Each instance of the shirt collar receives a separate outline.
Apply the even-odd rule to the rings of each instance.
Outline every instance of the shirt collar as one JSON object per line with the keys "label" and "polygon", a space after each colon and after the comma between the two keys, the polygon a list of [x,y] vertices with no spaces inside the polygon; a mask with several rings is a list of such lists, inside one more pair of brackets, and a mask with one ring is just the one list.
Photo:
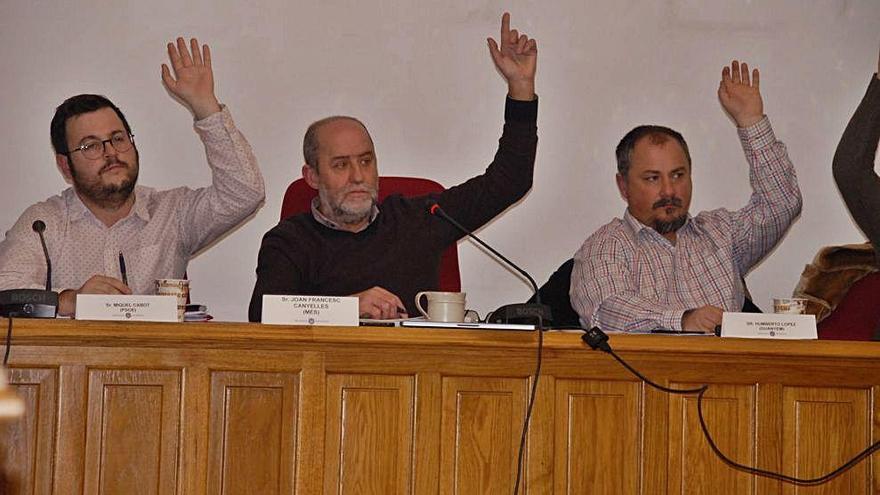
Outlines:
{"label": "shirt collar", "polygon": [[[320,204],[319,197],[312,198],[311,207],[311,212],[316,221],[329,228],[342,231],[348,229],[343,229],[341,225],[333,221],[320,212],[319,208]],[[363,228],[356,232],[361,232],[370,226],[377,217],[379,213],[378,207],[374,204],[372,208],[369,220],[367,224]]]}
{"label": "shirt collar", "polygon": [[[76,221],[87,217],[96,218],[89,208],[83,203],[79,196],[71,186],[62,193],[68,206],[71,220]],[[133,215],[139,217],[145,222],[149,221],[151,216],[148,208],[152,193],[152,189],[139,186],[134,187],[135,201],[131,213],[125,218],[129,218]]]}
{"label": "shirt collar", "polygon": [[137,216],[146,222],[150,221],[151,215],[149,210],[149,206],[153,190],[148,188],[143,188],[139,186],[135,186],[135,202],[132,209],[133,214]]}

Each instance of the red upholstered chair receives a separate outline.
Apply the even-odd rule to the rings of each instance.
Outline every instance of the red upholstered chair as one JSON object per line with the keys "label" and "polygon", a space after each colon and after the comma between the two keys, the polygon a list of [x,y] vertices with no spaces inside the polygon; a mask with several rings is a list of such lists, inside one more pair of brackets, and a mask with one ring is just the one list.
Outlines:
{"label": "red upholstered chair", "polygon": [[820,322],[817,327],[819,339],[842,340],[871,340],[876,328],[880,322],[880,272],[873,272],[854,283],[832,313]]}
{"label": "red upholstered chair", "polygon": [[[407,197],[419,196],[431,193],[444,191],[444,187],[438,183],[428,179],[407,177],[395,177],[389,176],[380,178],[378,200],[380,205],[388,195],[399,193]],[[312,188],[301,178],[291,183],[287,189],[283,199],[281,211],[281,220],[293,215],[310,211],[312,199],[317,196],[317,191]],[[441,256],[439,279],[439,289],[443,291],[457,292],[461,291],[461,285],[457,251],[457,244],[452,244]]]}

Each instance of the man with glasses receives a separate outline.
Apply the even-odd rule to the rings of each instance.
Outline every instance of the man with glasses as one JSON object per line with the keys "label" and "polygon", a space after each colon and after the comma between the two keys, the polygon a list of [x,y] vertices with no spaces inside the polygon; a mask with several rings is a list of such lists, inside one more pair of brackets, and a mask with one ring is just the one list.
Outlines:
{"label": "man with glasses", "polygon": [[77,293],[106,294],[154,293],[154,281],[159,278],[183,278],[189,258],[252,214],[264,200],[264,183],[249,144],[235,126],[228,110],[220,105],[214,93],[210,51],[206,44],[200,48],[197,39],[191,39],[191,53],[182,37],[175,43],[167,44],[171,67],[162,64],[162,77],[167,89],[188,107],[195,119],[194,127],[203,142],[214,185],[194,190],[184,187],[163,191],[136,185],[139,169],[139,157],[132,130],[120,109],[104,96],[81,94],[70,98],[58,107],[49,129],[58,169],[72,187],[26,210],[0,245],[0,289],[42,287],[46,276],[46,264],[37,234],[31,228],[36,220],[44,221],[46,239],[53,266],[54,290],[59,291],[59,315],[74,315]]}

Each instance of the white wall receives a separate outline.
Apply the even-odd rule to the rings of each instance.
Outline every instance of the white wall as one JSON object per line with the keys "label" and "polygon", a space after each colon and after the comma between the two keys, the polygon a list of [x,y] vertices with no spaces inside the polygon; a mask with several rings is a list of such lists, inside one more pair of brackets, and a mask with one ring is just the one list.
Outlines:
{"label": "white wall", "polygon": [[[501,128],[505,86],[488,56],[484,38],[496,35],[502,9],[511,10],[514,26],[539,39],[540,138],[535,185],[526,199],[481,231],[484,237],[542,281],[596,229],[625,208],[614,187],[613,147],[626,131],[641,123],[662,123],[680,130],[689,142],[694,162],[694,211],[718,207],[739,208],[749,197],[747,169],[734,128],[722,111],[715,95],[722,66],[736,56],[761,69],[765,109],[796,165],[805,202],[802,216],[778,249],[747,278],[757,302],[767,309],[770,296],[790,293],[804,267],[821,245],[862,241],[832,182],[830,164],[837,141],[877,65],[880,2],[873,0],[802,1],[798,0],[705,0],[510,2],[455,0],[443,2],[371,1],[284,2],[151,1],[147,2],[0,0],[0,168],[0,229],[7,230],[25,207],[66,187],[55,168],[47,129],[55,107],[69,95],[85,92],[105,93],[123,109],[135,130],[141,157],[141,183],[159,188],[206,185],[210,175],[187,112],[167,95],[160,82],[160,64],[165,61],[165,43],[178,35],[195,35],[212,46],[218,93],[255,149],[267,182],[267,203],[254,219],[193,261],[189,270],[197,300],[205,302],[220,320],[244,320],[261,236],[275,224],[286,185],[299,174],[301,137],[308,123],[326,115],[344,113],[362,117],[374,136],[382,174],[428,176],[450,186],[480,172],[492,157]],[[529,289],[467,242],[460,244],[463,284],[472,306],[483,312],[502,303],[527,299]]]}

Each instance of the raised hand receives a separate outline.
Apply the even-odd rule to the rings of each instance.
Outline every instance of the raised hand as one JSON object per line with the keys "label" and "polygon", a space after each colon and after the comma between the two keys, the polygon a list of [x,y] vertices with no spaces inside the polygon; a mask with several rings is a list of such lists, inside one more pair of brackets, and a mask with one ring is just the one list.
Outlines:
{"label": "raised hand", "polygon": [[723,67],[722,76],[718,91],[718,95],[724,109],[734,120],[738,127],[748,127],[763,119],[763,104],[759,89],[759,71],[754,69],[750,77],[748,65],[734,60],[729,67]]}
{"label": "raised hand", "polygon": [[519,34],[517,30],[511,30],[509,26],[510,13],[504,13],[502,17],[500,37],[498,44],[492,37],[487,39],[490,53],[497,68],[504,76],[508,82],[510,98],[521,100],[534,100],[534,95],[537,54],[537,45],[536,40],[528,38],[525,34]]}
{"label": "raised hand", "polygon": [[184,38],[178,37],[176,43],[168,43],[167,48],[174,75],[166,64],[162,63],[162,80],[170,92],[181,100],[190,108],[198,121],[221,110],[220,105],[214,93],[214,86],[209,45],[203,45],[200,51],[198,40],[193,37],[190,41],[192,53],[188,50]]}

